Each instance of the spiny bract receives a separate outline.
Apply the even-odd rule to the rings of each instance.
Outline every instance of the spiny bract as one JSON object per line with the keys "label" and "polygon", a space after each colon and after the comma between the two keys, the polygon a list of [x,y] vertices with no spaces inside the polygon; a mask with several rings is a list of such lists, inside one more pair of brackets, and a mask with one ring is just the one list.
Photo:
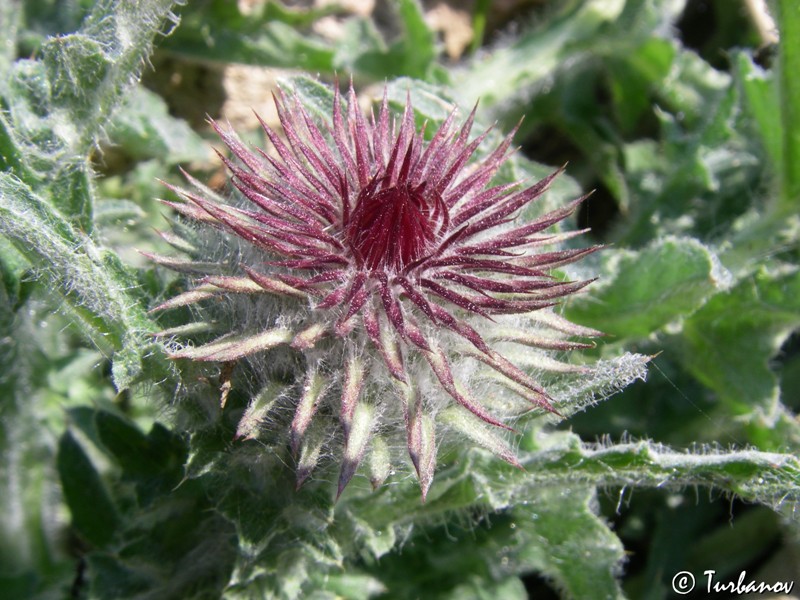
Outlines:
{"label": "spiny bract", "polygon": [[[443,427],[459,430],[512,464],[518,463],[506,440],[491,429],[510,429],[505,421],[535,407],[555,412],[549,395],[531,374],[531,367],[563,371],[571,367],[546,356],[521,368],[497,349],[525,348],[525,356],[590,346],[569,337],[594,337],[599,332],[572,324],[550,309],[558,299],[582,289],[588,282],[556,279],[550,270],[578,259],[597,248],[561,249],[563,241],[579,233],[543,233],[574,212],[581,199],[527,222],[514,224],[516,215],[545,192],[560,170],[527,188],[520,182],[491,185],[493,177],[509,156],[513,131],[481,161],[472,158],[490,130],[470,140],[475,109],[459,128],[454,109],[428,139],[416,128],[410,98],[400,119],[391,116],[386,91],[377,116],[363,116],[351,85],[345,115],[337,88],[330,122],[317,123],[297,98],[279,91],[275,101],[284,136],[260,122],[275,151],[251,150],[233,133],[211,123],[236,159],[222,157],[243,200],[233,206],[187,175],[194,191],[168,186],[186,201],[165,203],[187,218],[239,241],[232,272],[199,277],[196,287],[156,307],[161,310],[221,297],[251,296],[258,319],[234,314],[227,319],[232,330],[209,343],[175,349],[172,358],[225,362],[261,356],[260,370],[268,369],[270,353],[289,347],[301,365],[291,397],[290,443],[298,462],[298,485],[307,478],[334,437],[328,427],[315,427],[316,419],[329,423],[335,414],[344,438],[339,494],[345,488],[370,447],[370,473],[375,486],[388,476],[391,461],[386,440],[401,431],[425,498],[436,464],[435,432]],[[267,410],[257,394],[241,421],[239,435],[252,437]],[[204,263],[150,255],[155,261],[173,269],[203,274]],[[166,337],[189,330],[186,326],[161,332]]]}

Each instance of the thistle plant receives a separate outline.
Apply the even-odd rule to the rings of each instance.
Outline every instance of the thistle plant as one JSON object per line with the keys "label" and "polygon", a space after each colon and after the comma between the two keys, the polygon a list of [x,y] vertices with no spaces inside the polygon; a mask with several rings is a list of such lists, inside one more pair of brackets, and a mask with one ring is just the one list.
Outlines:
{"label": "thistle plant", "polygon": [[[72,598],[529,598],[557,592],[565,598],[667,597],[675,573],[773,579],[760,565],[784,565],[786,581],[796,576],[800,462],[799,389],[800,265],[798,80],[800,19],[795,0],[775,0],[778,56],[764,53],[745,12],[732,11],[706,36],[690,4],[673,0],[588,0],[550,4],[535,20],[516,2],[518,28],[488,45],[479,38],[495,24],[497,3],[475,2],[473,52],[443,60],[439,43],[457,7],[426,9],[416,0],[397,0],[377,19],[336,6],[289,9],[280,2],[231,2],[0,0],[0,317],[0,585],[4,599]],[[225,123],[237,113],[211,103],[209,64],[225,65],[227,103],[242,84],[240,64],[291,68],[277,95],[278,120],[272,127]],[[229,183],[202,185],[216,169],[208,138],[219,143]],[[361,93],[377,82],[386,88],[369,109]],[[336,74],[353,73],[354,88],[339,96]],[[187,124],[198,112],[216,115],[211,127]],[[193,81],[202,85],[181,99],[171,94]]]}
{"label": "thistle plant", "polygon": [[[454,108],[426,141],[424,124],[418,131],[409,95],[401,118],[391,116],[386,90],[377,116],[363,117],[351,84],[345,118],[336,88],[330,122],[317,124],[298,98],[280,92],[275,100],[285,140],[262,120],[263,129],[275,152],[249,149],[231,132],[211,122],[235,159],[222,158],[245,205],[229,204],[187,174],[194,191],[168,186],[186,201],[165,203],[193,222],[225,232],[237,258],[227,274],[201,274],[210,257],[194,253],[193,261],[178,264],[195,275],[198,286],[157,306],[156,311],[201,302],[219,306],[219,297],[241,294],[253,297],[252,320],[234,303],[212,311],[206,320],[231,324],[235,330],[199,346],[187,346],[170,353],[173,359],[228,362],[260,354],[252,369],[263,376],[275,364],[290,362],[289,351],[298,355],[301,384],[292,393],[291,446],[298,460],[298,486],[310,475],[331,432],[310,430],[316,415],[338,415],[344,439],[338,495],[350,481],[374,437],[372,451],[379,466],[371,475],[376,486],[388,475],[387,439],[404,428],[408,452],[425,498],[436,464],[436,421],[439,413],[460,419],[462,428],[509,463],[519,466],[512,450],[501,438],[484,433],[484,425],[510,430],[507,420],[535,408],[558,413],[541,381],[528,372],[582,371],[541,354],[590,347],[572,337],[596,337],[600,332],[570,323],[551,309],[559,300],[582,289],[589,281],[567,281],[553,270],[572,263],[598,247],[564,249],[563,243],[581,231],[547,231],[574,212],[581,199],[519,224],[515,218],[545,193],[558,171],[537,182],[491,182],[509,155],[514,130],[479,160],[474,155],[491,130],[471,138],[476,108],[459,127]],[[526,348],[527,372],[514,364],[501,350],[510,344]],[[151,256],[155,261],[176,268],[173,259]],[[245,414],[242,427],[253,428],[252,415]],[[474,389],[486,391],[478,401]]]}

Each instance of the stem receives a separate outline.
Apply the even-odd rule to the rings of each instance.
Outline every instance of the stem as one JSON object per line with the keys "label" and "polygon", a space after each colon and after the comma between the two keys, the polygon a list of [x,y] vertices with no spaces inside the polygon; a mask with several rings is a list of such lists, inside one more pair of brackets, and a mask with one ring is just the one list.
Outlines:
{"label": "stem", "polygon": [[[126,372],[135,374],[138,362],[144,353],[148,342],[146,336],[156,328],[130,290],[135,284],[111,254],[105,253],[85,234],[77,229],[19,179],[7,173],[0,173],[0,231],[34,267],[52,293],[61,297],[83,333],[103,351],[126,363],[115,367],[121,377],[114,376],[118,389],[127,388]],[[160,357],[155,357],[156,362],[164,362]]]}
{"label": "stem", "polygon": [[531,488],[553,487],[564,489],[574,486],[617,486],[627,488],[683,488],[689,486],[702,486],[738,496],[750,502],[758,502],[776,508],[800,502],[800,462],[792,455],[747,450],[728,452],[711,449],[692,452],[677,451],[646,441],[605,446],[585,445],[571,435],[553,447],[519,457],[525,471],[517,470],[481,453],[472,453],[458,464],[439,473],[423,508],[418,507],[418,491],[410,485],[395,492],[386,487],[379,493],[392,494],[391,502],[376,501],[376,495],[370,494],[351,499],[353,511],[377,530],[422,516],[433,517],[478,505],[485,505],[494,510],[503,509],[506,503],[529,496]]}
{"label": "stem", "polygon": [[650,442],[636,442],[596,448],[575,448],[567,452],[557,451],[551,456],[546,453],[534,455],[530,461],[524,462],[526,469],[534,473],[535,482],[565,483],[569,481],[594,485],[617,485],[629,487],[681,487],[697,485],[707,486],[738,495],[749,501],[754,501],[776,506],[784,502],[795,502],[799,501],[800,463],[793,455],[746,450],[730,452],[710,450],[698,452],[678,452]]}

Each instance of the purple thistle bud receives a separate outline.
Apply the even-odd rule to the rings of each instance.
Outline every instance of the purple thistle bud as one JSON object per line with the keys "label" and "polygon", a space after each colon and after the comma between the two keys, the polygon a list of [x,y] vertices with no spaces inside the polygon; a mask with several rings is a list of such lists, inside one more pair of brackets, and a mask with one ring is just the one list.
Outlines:
{"label": "purple thistle bud", "polygon": [[[249,149],[234,134],[211,122],[235,159],[222,158],[231,173],[231,182],[245,199],[240,205],[229,204],[187,175],[195,191],[168,186],[187,201],[168,204],[189,221],[218,230],[248,247],[234,273],[200,277],[197,287],[156,307],[166,309],[230,295],[267,296],[257,328],[243,327],[203,345],[175,350],[171,357],[207,361],[232,361],[284,347],[302,355],[305,373],[298,373],[289,440],[298,461],[298,485],[309,475],[320,455],[326,436],[308,433],[319,413],[336,414],[344,441],[338,491],[342,492],[370,448],[372,437],[402,435],[425,498],[436,464],[437,417],[515,465],[514,453],[494,430],[511,430],[506,415],[496,415],[458,376],[455,364],[471,359],[485,378],[497,381],[533,407],[556,413],[550,396],[534,376],[514,364],[497,349],[505,345],[563,351],[589,346],[569,337],[595,337],[600,332],[573,325],[550,310],[558,300],[583,288],[589,281],[563,282],[550,275],[553,268],[574,262],[597,248],[563,250],[557,246],[576,233],[542,233],[577,210],[579,200],[525,223],[514,224],[516,215],[546,191],[560,170],[527,188],[522,183],[491,185],[492,178],[509,156],[513,131],[482,161],[471,158],[490,131],[469,140],[476,110],[457,128],[454,109],[428,141],[415,126],[410,98],[399,121],[392,118],[385,91],[377,117],[364,118],[351,85],[345,115],[336,89],[331,122],[318,124],[296,99],[279,92],[275,100],[284,138],[261,121],[275,152]],[[203,273],[202,263],[149,255],[156,263],[184,272]],[[253,416],[267,410],[260,406],[244,413],[242,436],[253,436]],[[373,444],[383,466],[388,446],[382,437]],[[527,318],[539,324],[529,329],[520,326]]]}

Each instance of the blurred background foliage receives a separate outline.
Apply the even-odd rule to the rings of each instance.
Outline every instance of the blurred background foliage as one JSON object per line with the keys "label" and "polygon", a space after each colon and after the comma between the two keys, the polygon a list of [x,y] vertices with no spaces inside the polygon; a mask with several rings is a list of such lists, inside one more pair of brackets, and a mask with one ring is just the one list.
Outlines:
{"label": "blurred background foliage", "polygon": [[[113,0],[0,0],[0,167],[3,171],[0,252],[0,584],[3,598],[422,597],[430,598],[669,597],[674,572],[716,569],[720,581],[744,571],[763,581],[792,580],[800,575],[796,503],[800,494],[797,462],[771,464],[765,452],[795,456],[800,446],[800,284],[797,210],[800,187],[800,70],[800,11],[787,0],[768,5],[748,0],[539,0],[278,2],[253,0],[142,1],[133,9]],[[609,333],[593,357],[612,360],[627,349],[655,356],[648,379],[565,421],[543,438],[535,427],[520,443],[529,456],[527,481],[478,451],[453,461],[439,474],[426,506],[409,485],[357,492],[334,507],[324,484],[295,495],[291,471],[257,445],[230,450],[236,419],[167,409],[177,387],[178,374],[143,332],[156,330],[145,310],[181,286],[155,270],[135,251],[165,247],[152,228],[165,229],[160,180],[179,181],[179,164],[219,185],[225,180],[205,118],[229,119],[245,138],[263,143],[250,107],[274,122],[270,94],[280,74],[353,84],[374,96],[387,81],[398,99],[413,88],[418,118],[440,119],[440,96],[466,109],[479,101],[479,120],[507,132],[522,118],[513,174],[540,174],[567,163],[559,196],[595,189],[574,224],[608,247],[584,266],[601,279],[565,308],[570,319]],[[295,79],[309,102],[321,101],[308,79]]]}

